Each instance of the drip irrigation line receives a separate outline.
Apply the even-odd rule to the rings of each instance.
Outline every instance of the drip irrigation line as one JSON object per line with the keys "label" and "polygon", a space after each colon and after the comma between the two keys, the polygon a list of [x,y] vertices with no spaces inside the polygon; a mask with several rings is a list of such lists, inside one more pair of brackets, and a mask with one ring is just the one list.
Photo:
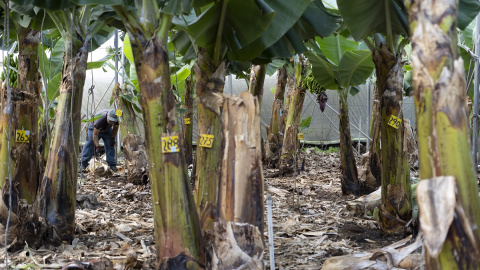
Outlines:
{"label": "drip irrigation line", "polygon": [[[5,114],[9,115],[9,121],[7,137],[8,142],[7,146],[7,150],[9,154],[8,159],[8,170],[9,184],[8,215],[6,224],[5,235],[5,246],[4,244],[5,252],[5,268],[8,269],[8,234],[11,217],[12,207],[12,197],[13,185],[12,181],[11,168],[11,160],[10,156],[11,146],[11,140],[12,110],[11,91],[9,79],[10,65],[9,57],[10,53],[7,50],[7,63],[5,69],[5,63],[3,63],[3,68],[5,73],[7,92],[7,105],[4,109]],[[6,45],[4,49],[9,47],[9,21],[8,17],[9,11],[9,1],[5,1],[4,32],[4,45]],[[5,61],[4,50],[2,50],[2,57]]]}

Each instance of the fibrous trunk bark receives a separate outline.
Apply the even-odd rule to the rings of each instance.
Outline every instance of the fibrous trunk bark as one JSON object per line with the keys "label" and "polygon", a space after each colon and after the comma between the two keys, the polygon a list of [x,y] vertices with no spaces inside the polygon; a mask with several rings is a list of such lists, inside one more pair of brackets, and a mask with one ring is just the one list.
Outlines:
{"label": "fibrous trunk bark", "polygon": [[218,213],[214,228],[214,241],[212,255],[212,269],[263,269],[263,252],[264,248],[263,239],[264,224],[263,219],[264,208],[263,199],[263,179],[261,159],[260,108],[258,100],[249,92],[243,92],[237,97],[226,97],[223,104],[225,114],[223,121],[225,140],[225,150],[223,155],[221,180],[219,184],[218,199]]}
{"label": "fibrous trunk bark", "polygon": [[123,95],[128,95],[127,90],[121,88],[119,84],[116,84],[112,92],[112,96],[116,105],[116,107],[122,111],[122,115],[120,118],[120,129],[122,136],[122,144],[125,155],[125,168],[127,171],[127,181],[134,184],[146,184],[148,180],[148,160],[146,151],[144,141],[140,135],[139,125],[131,100],[129,100]]}
{"label": "fibrous trunk bark", "polygon": [[341,184],[342,194],[360,194],[362,191],[359,181],[358,176],[355,158],[355,155],[352,143],[350,129],[349,125],[348,104],[347,100],[348,96],[348,89],[340,89],[339,92],[340,114],[340,158]]}
{"label": "fibrous trunk bark", "polygon": [[258,100],[260,108],[261,110],[262,98],[263,100],[264,84],[266,72],[266,65],[264,64],[262,65],[252,65],[251,70],[249,88],[250,93],[252,93]]}
{"label": "fibrous trunk bark", "polygon": [[[1,134],[0,151],[3,155],[0,163],[7,165],[11,158],[12,170],[12,194],[9,193],[9,185],[5,182],[8,178],[8,166],[2,166],[0,174],[0,184],[3,200],[0,201],[0,223],[5,226],[7,219],[9,208],[12,212],[8,239],[12,240],[16,237],[20,247],[26,242],[32,246],[38,242],[39,237],[35,236],[35,230],[38,226],[38,216],[33,207],[39,184],[39,174],[37,154],[39,136],[38,135],[38,107],[40,99],[41,84],[38,72],[38,48],[41,32],[17,25],[17,30],[19,45],[17,88],[11,88],[12,94],[12,115],[6,115],[4,110],[6,103],[6,87],[2,87],[1,125]],[[24,130],[30,133],[28,143],[15,142],[16,130]],[[11,141],[11,149],[9,154],[7,148],[8,125],[8,117],[11,117],[11,127],[10,131]],[[8,207],[8,195],[12,195],[12,206]]]}
{"label": "fibrous trunk bark", "polygon": [[79,38],[75,38],[65,41],[65,50],[61,81],[54,125],[48,159],[38,195],[39,210],[47,229],[46,233],[47,240],[57,243],[63,240],[69,241],[73,240],[75,229],[75,213],[78,163],[78,150],[80,131],[80,119],[83,90],[86,74],[89,41]]}
{"label": "fibrous trunk bark", "polygon": [[157,257],[160,269],[199,269],[204,267],[204,253],[200,225],[188,178],[184,154],[181,150],[173,153],[164,153],[163,150],[161,137],[167,137],[178,136],[178,149],[183,149],[183,136],[180,131],[176,119],[175,99],[171,88],[169,63],[166,38],[155,35],[147,40],[140,29],[134,32],[128,31],[131,39],[135,65],[139,80],[140,91],[142,98],[141,102],[145,131],[149,170],[149,177],[152,187],[152,194],[154,217],[154,226]]}
{"label": "fibrous trunk bark", "polygon": [[[218,66],[214,64],[213,60],[205,49],[200,49],[195,67],[196,82],[195,87],[197,94],[197,125],[198,135],[197,139],[196,162],[195,185],[194,193],[197,209],[200,216],[203,230],[207,231],[212,229],[212,224],[216,211],[216,204],[218,192],[218,184],[220,180],[221,165],[223,153],[223,137],[222,118],[223,110],[222,106],[223,98],[222,94],[225,82],[226,70],[225,62],[221,62]],[[214,135],[211,147],[200,147],[200,143],[202,139],[201,135]]]}
{"label": "fibrous trunk bark", "polygon": [[283,137],[285,129],[285,117],[286,117],[284,105],[286,83],[287,81],[287,73],[286,68],[282,67],[277,70],[277,81],[274,100],[272,106],[272,114],[270,122],[270,126],[266,128],[267,134],[267,140],[265,144],[266,152],[264,159],[266,164],[271,165],[278,165],[280,155],[283,144]]}
{"label": "fibrous trunk bark", "polygon": [[[401,103],[403,99],[403,76],[401,60],[401,51],[395,56],[384,44],[380,49],[375,51],[373,58],[376,65],[377,74],[377,84],[381,98],[380,102],[381,114],[380,120],[381,146],[380,158],[382,162],[381,178],[382,182],[382,203],[379,214],[379,224],[382,230],[389,234],[403,234],[405,231],[405,224],[411,219],[412,211],[412,203],[410,183],[409,166],[407,159],[407,152],[404,148],[404,120],[396,128],[388,125],[391,115],[403,120],[403,113]],[[380,78],[378,76],[380,74],[385,75]]]}
{"label": "fibrous trunk bark", "polygon": [[306,91],[302,86],[302,83],[305,75],[306,69],[302,56],[300,56],[298,61],[295,65],[295,69],[294,88],[289,97],[287,97],[287,101],[289,101],[287,118],[286,119],[285,130],[281,155],[279,165],[280,170],[283,174],[291,172],[295,170],[296,172],[296,153],[300,146],[298,138],[299,127]]}
{"label": "fibrous trunk bark", "polygon": [[380,101],[379,88],[385,84],[384,77],[386,76],[382,73],[386,70],[381,67],[387,63],[381,62],[377,63],[374,57],[374,62],[376,66],[379,65],[375,70],[377,78],[377,82],[374,88],[373,97],[373,101],[371,117],[371,124],[369,128],[370,130],[369,134],[372,139],[372,141],[368,150],[368,155],[366,164],[364,165],[365,173],[365,190],[367,193],[371,193],[381,186],[381,170],[380,153],[381,149],[380,140]]}
{"label": "fibrous trunk bark", "polygon": [[[183,131],[184,129],[185,152],[185,157],[187,166],[193,163],[193,104],[194,98],[193,100],[194,93],[193,80],[191,76],[185,80],[185,97],[184,102],[186,111],[184,117],[184,124]],[[186,119],[190,119],[188,124]]]}
{"label": "fibrous trunk bark", "polygon": [[[465,104],[466,85],[462,58],[459,57],[456,39],[457,31],[456,24],[457,0],[427,0],[425,1],[413,1],[408,5],[411,30],[414,97],[418,133],[421,183],[425,181],[430,186],[451,183],[447,189],[434,189],[429,193],[417,192],[419,203],[425,200],[427,196],[452,194],[453,199],[434,200],[430,208],[420,208],[420,218],[425,217],[440,216],[440,220],[447,222],[443,231],[441,225],[434,221],[432,228],[425,227],[421,224],[426,239],[432,239],[436,244],[426,241],[426,257],[427,269],[480,269],[480,232],[478,228],[480,221],[480,206],[477,184],[468,136],[468,126]],[[443,215],[440,206],[451,202],[450,215]]]}

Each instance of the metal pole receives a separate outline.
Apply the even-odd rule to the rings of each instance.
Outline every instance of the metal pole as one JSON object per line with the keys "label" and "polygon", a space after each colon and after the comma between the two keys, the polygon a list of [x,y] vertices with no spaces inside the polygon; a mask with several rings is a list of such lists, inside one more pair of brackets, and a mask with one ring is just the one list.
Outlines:
{"label": "metal pole", "polygon": [[118,82],[118,60],[119,62],[118,55],[118,29],[115,29],[114,32],[114,39],[115,57],[115,84],[119,83]]}
{"label": "metal pole", "polygon": [[[119,60],[118,53],[118,29],[115,29],[114,32],[114,38],[115,58],[115,84],[118,84],[118,64]],[[115,151],[115,162],[117,165],[118,159],[118,153],[120,149],[120,132],[117,132],[117,136],[116,140],[117,142],[116,147],[117,145],[117,151]],[[115,146],[116,145],[112,146],[115,147]]]}
{"label": "metal pole", "polygon": [[267,198],[267,206],[268,226],[269,243],[270,247],[269,246],[270,253],[270,268],[271,270],[275,270],[274,248],[273,233],[273,220],[272,215],[273,217],[272,210],[272,199],[270,195]]}
{"label": "metal pole", "polygon": [[359,124],[359,129],[358,140],[357,147],[357,151],[360,155],[360,145],[361,141],[360,138],[361,134],[360,131],[362,127],[362,120],[360,117]]}
{"label": "metal pole", "polygon": [[[369,80],[368,79],[367,84],[368,101],[367,106],[368,111],[367,118],[367,127],[366,125],[367,132],[370,136],[370,130],[371,112],[372,105],[371,102],[371,84]],[[367,151],[369,151],[370,144],[370,140],[368,138],[367,140],[366,147]]]}
{"label": "metal pole", "polygon": [[[473,123],[473,130],[472,139],[473,147],[472,151],[473,159],[475,166],[475,171],[477,171],[477,157],[476,152],[477,154],[478,140],[477,142],[478,136],[478,129],[479,95],[479,61],[477,60],[475,61],[474,80],[474,94],[473,115],[472,119]],[[480,18],[477,14],[476,22],[475,41],[475,53],[477,57],[480,56],[480,44],[479,40],[480,34]]]}
{"label": "metal pole", "polygon": [[124,53],[122,48],[122,87],[125,83],[125,75],[126,77],[125,64],[126,58]]}

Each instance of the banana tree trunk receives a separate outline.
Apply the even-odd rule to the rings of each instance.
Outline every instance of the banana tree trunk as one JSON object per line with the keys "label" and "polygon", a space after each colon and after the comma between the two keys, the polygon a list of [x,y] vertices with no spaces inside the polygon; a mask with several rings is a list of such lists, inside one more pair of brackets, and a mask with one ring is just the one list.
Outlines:
{"label": "banana tree trunk", "polygon": [[80,130],[80,117],[84,83],[86,74],[88,51],[90,44],[88,40],[73,39],[73,44],[65,40],[65,50],[63,67],[57,107],[49,154],[44,175],[41,184],[37,199],[39,201],[40,213],[46,225],[48,239],[53,242],[59,242],[63,240],[72,241],[75,230],[75,212],[78,162],[78,150]]}
{"label": "banana tree trunk", "polygon": [[381,98],[380,103],[381,112],[380,123],[382,148],[380,154],[380,158],[382,162],[381,178],[382,182],[382,203],[379,214],[379,223],[382,230],[389,234],[403,234],[405,231],[405,224],[411,219],[412,213],[412,203],[409,170],[406,149],[404,149],[404,120],[396,128],[388,125],[391,116],[395,116],[399,119],[403,119],[403,114],[401,103],[403,96],[403,76],[401,60],[401,52],[394,56],[385,45],[379,49],[375,51],[373,57],[377,72],[377,83]]}
{"label": "banana tree trunk", "polygon": [[266,72],[266,65],[264,64],[262,65],[252,65],[251,70],[249,89],[250,93],[257,97],[261,110],[262,98],[263,100],[264,84]]}
{"label": "banana tree trunk", "polygon": [[218,213],[217,220],[214,224],[214,241],[212,255],[212,269],[263,269],[263,254],[264,246],[263,242],[264,220],[263,216],[264,210],[263,196],[264,192],[261,158],[260,113],[260,106],[258,101],[250,92],[243,92],[237,97],[225,97],[223,105],[225,114],[223,121],[225,140],[225,150],[223,155],[221,181],[219,182]]}
{"label": "banana tree trunk", "polygon": [[[158,263],[161,269],[178,269],[175,267],[184,267],[190,269],[201,269],[205,262],[200,225],[188,178],[184,154],[178,151],[174,153],[164,153],[163,150],[161,137],[177,136],[178,145],[177,149],[183,149],[182,135],[176,120],[175,100],[171,87],[168,55],[166,43],[166,36],[156,35],[147,40],[139,29],[135,32],[129,32],[131,39],[135,65],[138,76],[142,100],[141,104],[144,122],[149,168],[149,176],[152,187],[152,198],[153,202],[155,238]],[[179,266],[176,262],[181,262]]]}
{"label": "banana tree trunk", "polygon": [[[369,128],[370,131],[369,134],[372,139],[368,152],[367,162],[365,165],[366,172],[365,187],[365,191],[368,193],[374,192],[377,188],[381,186],[381,173],[380,150],[381,152],[380,143],[380,106],[379,87],[383,87],[384,83],[379,82],[386,76],[381,73],[382,69],[376,68],[375,70],[377,78],[377,82],[374,88],[372,111],[370,118],[371,118],[371,124]],[[384,63],[377,63],[374,57],[374,63],[377,65],[384,65]]]}
{"label": "banana tree trunk", "polygon": [[[187,166],[193,163],[193,100],[194,102],[193,96],[194,92],[193,83],[192,77],[188,77],[185,82],[185,102],[184,100],[186,110],[184,118],[184,126],[183,131],[184,129],[185,153],[185,157]],[[189,123],[186,122],[189,121]]]}
{"label": "banana tree trunk", "polygon": [[295,75],[294,88],[289,97],[290,101],[288,108],[288,113],[286,123],[285,133],[284,136],[279,168],[283,174],[291,172],[295,170],[297,165],[295,162],[296,152],[300,147],[298,138],[300,119],[301,121],[301,114],[306,93],[306,90],[301,86],[305,75],[305,71],[306,67],[304,66],[303,57],[299,56],[299,60],[295,65]]}
{"label": "banana tree trunk", "polygon": [[[249,90],[258,100],[260,108],[260,112],[261,112],[261,108],[263,97],[264,88],[264,84],[266,72],[266,64],[261,64],[263,65],[252,65],[251,70],[250,81],[249,86]],[[261,149],[262,157],[264,157],[266,151],[265,146],[263,142],[263,136],[262,138]]]}
{"label": "banana tree trunk", "polygon": [[347,100],[348,96],[348,89],[339,89],[340,117],[340,158],[341,184],[342,194],[361,194],[361,187],[359,182],[355,158],[355,155],[352,143],[350,129],[349,125],[348,104]]}
{"label": "banana tree trunk", "polygon": [[[4,130],[0,136],[0,165],[0,189],[5,199],[9,197],[9,188],[8,179],[9,175],[8,166],[9,158],[11,163],[12,183],[12,212],[8,236],[9,242],[16,238],[20,247],[27,241],[31,246],[38,242],[34,229],[38,224],[38,217],[34,212],[33,206],[39,182],[37,154],[38,140],[38,106],[40,98],[41,83],[38,74],[38,47],[40,39],[40,32],[38,31],[18,26],[17,30],[19,45],[18,68],[17,83],[18,88],[11,88],[12,94],[12,114],[8,116],[3,108],[0,113],[0,130]],[[5,226],[7,221],[9,208],[8,199],[0,201],[0,223]],[[16,130],[26,130],[30,132],[28,143],[16,142]],[[1,88],[1,108],[7,107],[6,87]],[[8,133],[9,117],[11,121],[10,135],[11,151],[8,151]]]}
{"label": "banana tree trunk", "polygon": [[129,100],[123,95],[127,95],[126,89],[122,89],[119,84],[116,84],[112,92],[112,96],[116,105],[116,108],[120,109],[122,113],[120,124],[120,129],[122,136],[122,141],[123,151],[125,155],[125,166],[128,172],[127,175],[127,181],[134,184],[145,184],[148,180],[148,160],[146,151],[144,141],[140,135],[139,124],[131,100]]}
{"label": "banana tree trunk", "polygon": [[277,70],[277,81],[275,95],[274,100],[272,106],[272,114],[269,127],[267,127],[267,139],[266,146],[265,163],[271,165],[278,165],[278,162],[283,144],[283,133],[285,129],[285,116],[284,109],[285,90],[287,79],[287,73],[286,68],[282,67]]}
{"label": "banana tree trunk", "polygon": [[[198,132],[196,158],[195,188],[194,192],[197,209],[200,216],[203,230],[207,231],[211,230],[216,210],[216,205],[218,190],[217,190],[220,179],[221,166],[223,151],[223,137],[222,118],[223,110],[222,106],[223,98],[222,94],[224,86],[226,73],[226,67],[224,61],[218,66],[216,66],[206,50],[200,49],[195,67],[196,82],[195,87],[197,94],[197,128]],[[210,147],[200,147],[201,137],[204,134],[214,136]]]}
{"label": "banana tree trunk", "polygon": [[[480,204],[476,177],[470,149],[465,102],[466,86],[463,63],[462,59],[459,55],[456,43],[457,38],[456,17],[458,0],[430,0],[428,1],[415,1],[408,5],[411,30],[414,97],[417,123],[420,163],[420,176],[422,180],[417,189],[426,182],[428,187],[435,181],[441,184],[449,178],[440,176],[452,176],[455,185],[448,189],[453,197],[448,200],[437,197],[429,207],[425,208],[419,203],[427,197],[444,196],[442,190],[433,190],[428,194],[417,192],[420,209],[420,218],[427,220],[432,217],[438,217],[442,222],[433,222],[429,228],[424,221],[420,222],[425,237],[427,269],[480,269],[480,232],[478,228],[480,221]],[[440,208],[446,202],[452,202],[449,209]]]}

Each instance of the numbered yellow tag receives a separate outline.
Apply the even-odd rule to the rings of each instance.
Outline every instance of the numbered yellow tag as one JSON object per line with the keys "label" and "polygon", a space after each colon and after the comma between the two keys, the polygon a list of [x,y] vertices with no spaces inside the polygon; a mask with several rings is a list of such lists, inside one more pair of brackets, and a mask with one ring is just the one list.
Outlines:
{"label": "numbered yellow tag", "polygon": [[29,143],[30,135],[30,131],[26,130],[16,130],[16,142],[25,143]]}
{"label": "numbered yellow tag", "polygon": [[121,118],[122,114],[122,111],[118,109],[117,108],[115,115],[120,116]]}
{"label": "numbered yellow tag", "polygon": [[185,118],[184,121],[186,125],[192,124],[191,123],[191,119],[189,118]]}
{"label": "numbered yellow tag", "polygon": [[300,140],[304,139],[304,133],[298,133],[297,138]]}
{"label": "numbered yellow tag", "polygon": [[165,153],[174,153],[179,152],[179,141],[178,136],[169,136],[165,137],[162,137],[162,152]]}
{"label": "numbered yellow tag", "polygon": [[215,135],[201,134],[198,144],[200,147],[211,148],[213,144],[214,136]]}
{"label": "numbered yellow tag", "polygon": [[392,115],[389,120],[388,122],[388,126],[389,125],[395,128],[396,129],[398,129],[399,128],[402,121],[401,119],[396,117],[397,116]]}

